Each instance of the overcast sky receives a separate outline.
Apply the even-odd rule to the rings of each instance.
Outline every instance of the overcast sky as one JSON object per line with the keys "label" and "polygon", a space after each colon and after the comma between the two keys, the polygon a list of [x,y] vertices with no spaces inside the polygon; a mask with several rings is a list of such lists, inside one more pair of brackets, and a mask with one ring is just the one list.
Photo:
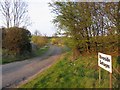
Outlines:
{"label": "overcast sky", "polygon": [[56,30],[54,25],[53,25],[52,21],[54,14],[52,14],[49,6],[48,3],[50,0],[29,0],[28,3],[28,8],[29,14],[32,24],[33,25],[29,26],[29,31],[30,29],[31,33],[34,33],[36,29],[37,30],[42,34],[45,34],[50,36],[55,33]]}

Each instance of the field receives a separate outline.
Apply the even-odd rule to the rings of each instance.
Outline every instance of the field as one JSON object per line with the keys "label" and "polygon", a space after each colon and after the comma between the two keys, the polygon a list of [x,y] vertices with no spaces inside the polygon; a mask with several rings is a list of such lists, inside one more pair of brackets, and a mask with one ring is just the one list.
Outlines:
{"label": "field", "polygon": [[[102,79],[100,85],[99,82],[99,69],[97,61],[97,56],[98,55],[94,54],[83,56],[81,55],[77,60],[73,61],[70,60],[72,60],[71,56],[71,52],[69,52],[61,56],[61,59],[56,62],[56,64],[51,67],[47,70],[38,75],[37,77],[24,85],[21,86],[21,88],[109,88],[109,73],[106,71],[102,69],[101,70],[101,77]],[[116,61],[117,57],[113,57],[113,62],[114,60],[113,66],[114,68],[117,67]],[[113,84],[113,87],[118,87],[117,83],[116,85],[117,80],[115,79],[112,84]]]}

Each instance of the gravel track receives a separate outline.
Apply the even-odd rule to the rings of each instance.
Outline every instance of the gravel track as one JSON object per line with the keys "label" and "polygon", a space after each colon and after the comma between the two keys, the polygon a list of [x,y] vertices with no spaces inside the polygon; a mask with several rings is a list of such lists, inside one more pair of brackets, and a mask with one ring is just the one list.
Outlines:
{"label": "gravel track", "polygon": [[57,61],[57,58],[61,53],[62,52],[60,47],[55,46],[51,45],[50,46],[50,47],[48,51],[43,55],[42,56],[29,59],[23,60],[25,61],[20,61],[7,64],[3,65],[2,66],[2,88],[4,88],[16,86],[21,82],[25,81],[26,80],[30,77],[34,76],[35,74],[40,72],[41,71],[55,62],[56,59]]}

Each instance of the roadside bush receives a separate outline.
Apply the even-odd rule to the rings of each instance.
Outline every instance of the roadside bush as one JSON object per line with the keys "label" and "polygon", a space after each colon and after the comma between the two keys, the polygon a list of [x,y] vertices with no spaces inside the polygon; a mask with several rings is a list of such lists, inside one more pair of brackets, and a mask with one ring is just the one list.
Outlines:
{"label": "roadside bush", "polygon": [[51,44],[58,44],[59,40],[56,38],[52,38],[51,40]]}
{"label": "roadside bush", "polygon": [[37,45],[39,47],[41,47],[47,44],[48,40],[47,37],[43,36],[38,36],[36,35],[31,37],[33,38],[31,39],[33,43]]}
{"label": "roadside bush", "polygon": [[64,39],[63,41],[64,37],[54,37],[52,38],[51,39],[51,44],[62,46],[66,45],[65,44]]}
{"label": "roadside bush", "polygon": [[4,50],[3,56],[7,56],[5,57],[10,56],[13,55],[11,56],[24,55],[26,53],[31,53],[31,44],[30,43],[31,33],[27,30],[23,28],[13,27],[5,29],[2,30],[3,32],[2,31],[3,35],[2,42],[2,46],[3,52]]}

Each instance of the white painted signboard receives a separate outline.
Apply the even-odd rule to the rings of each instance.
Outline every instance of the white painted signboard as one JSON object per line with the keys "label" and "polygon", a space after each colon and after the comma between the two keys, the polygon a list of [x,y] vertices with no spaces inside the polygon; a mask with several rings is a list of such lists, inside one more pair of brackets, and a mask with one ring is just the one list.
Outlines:
{"label": "white painted signboard", "polygon": [[98,66],[99,66],[104,69],[111,73],[112,73],[112,60],[110,55],[107,55],[102,53],[98,53]]}

